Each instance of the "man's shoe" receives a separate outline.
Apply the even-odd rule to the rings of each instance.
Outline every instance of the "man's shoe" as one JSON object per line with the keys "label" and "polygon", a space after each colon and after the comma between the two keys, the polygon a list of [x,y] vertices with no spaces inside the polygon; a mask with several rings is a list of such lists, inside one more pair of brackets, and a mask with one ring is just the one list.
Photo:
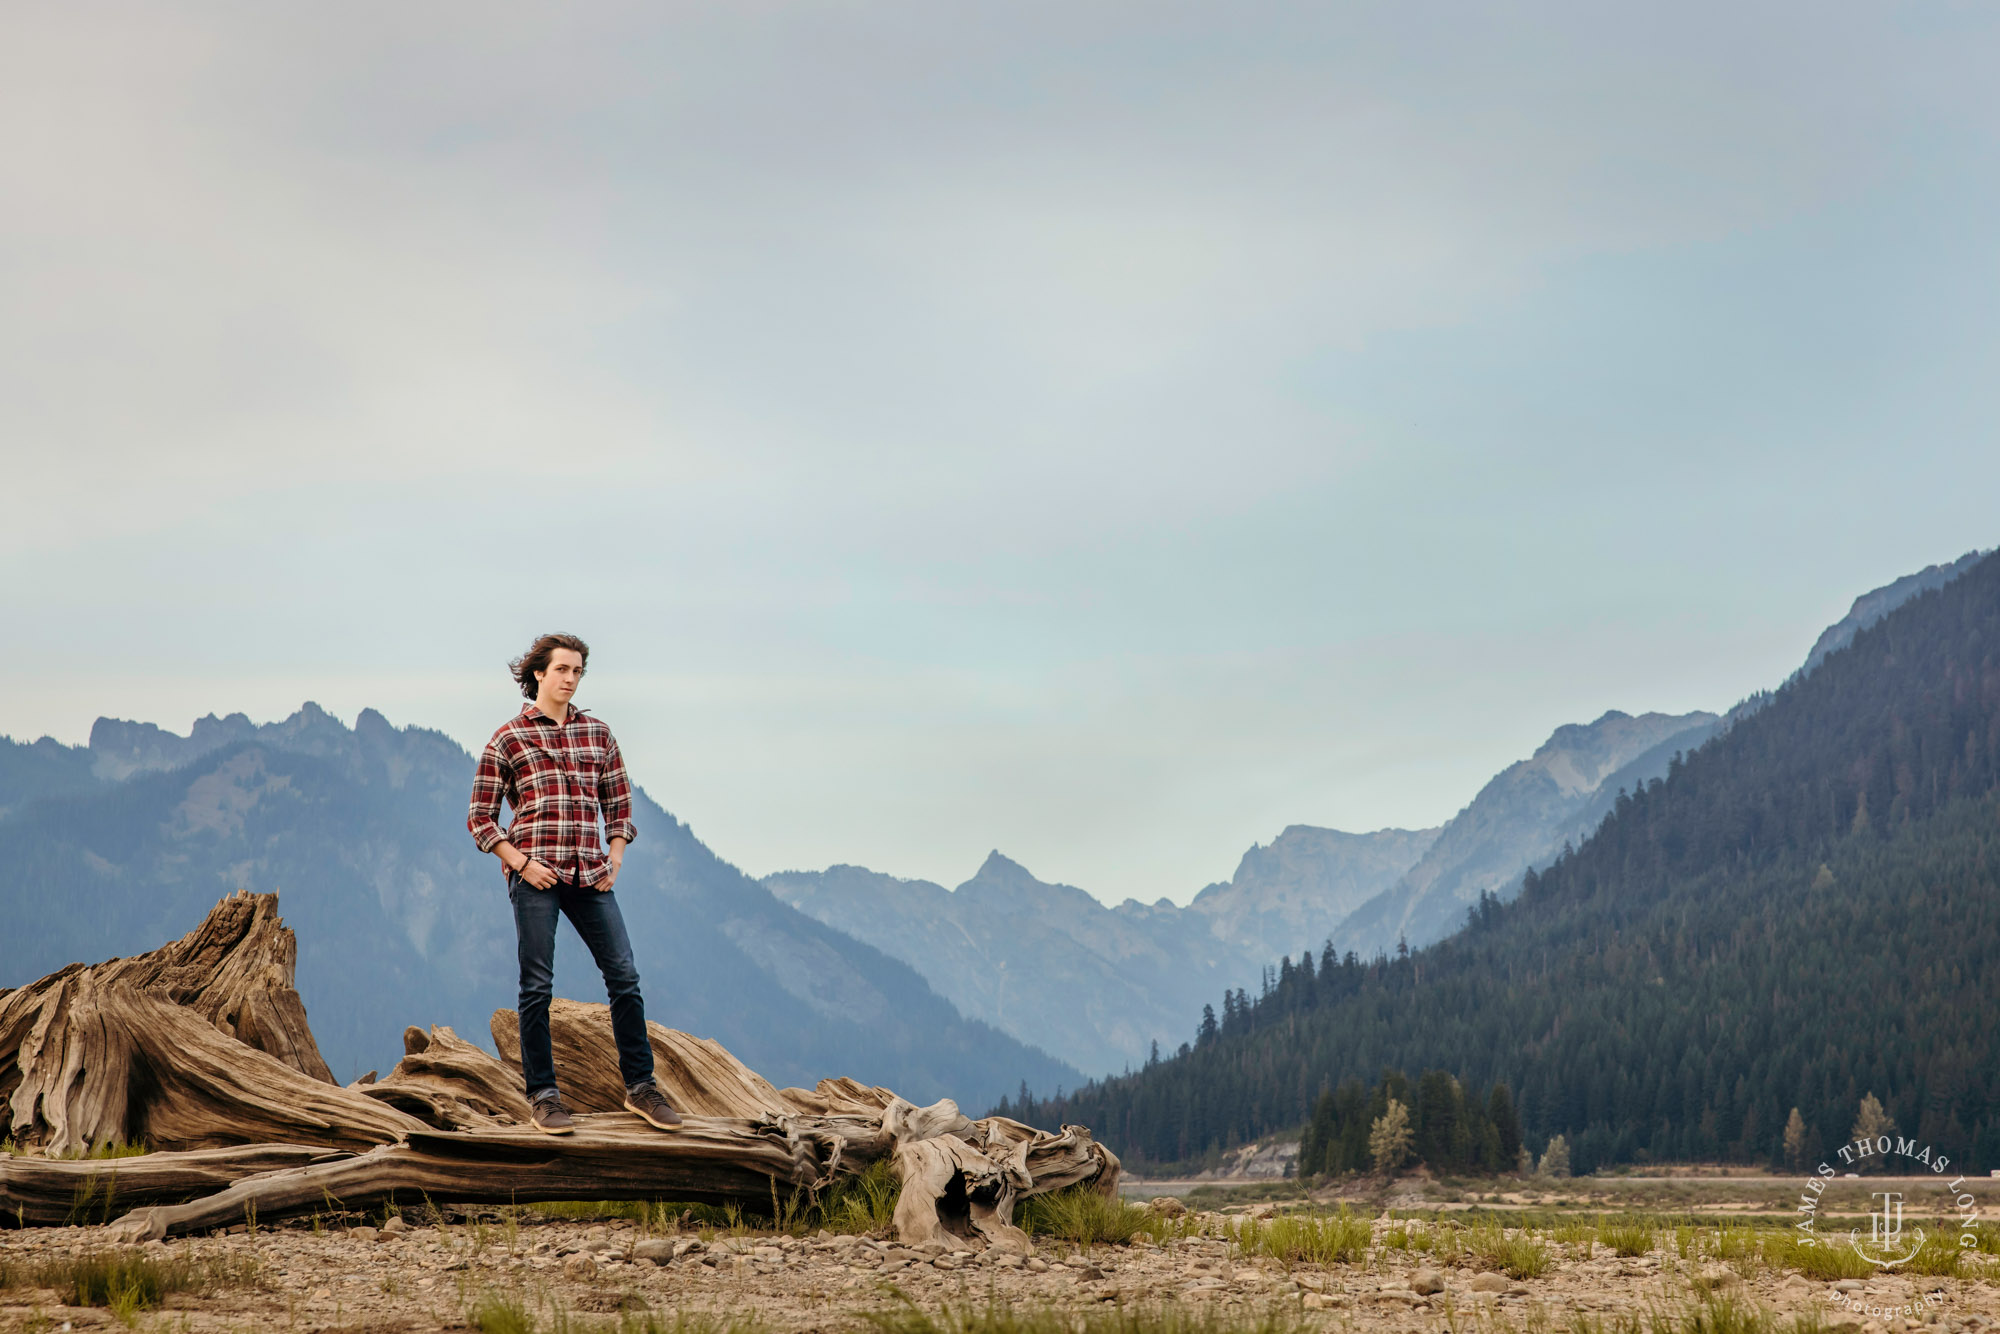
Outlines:
{"label": "man's shoe", "polygon": [[548,1095],[532,1101],[531,1114],[534,1126],[543,1133],[551,1135],[567,1135],[574,1132],[575,1120],[562,1104],[559,1095]]}
{"label": "man's shoe", "polygon": [[656,1085],[648,1083],[635,1090],[628,1090],[624,1103],[625,1109],[639,1116],[657,1129],[666,1130],[682,1125],[682,1117],[659,1091]]}

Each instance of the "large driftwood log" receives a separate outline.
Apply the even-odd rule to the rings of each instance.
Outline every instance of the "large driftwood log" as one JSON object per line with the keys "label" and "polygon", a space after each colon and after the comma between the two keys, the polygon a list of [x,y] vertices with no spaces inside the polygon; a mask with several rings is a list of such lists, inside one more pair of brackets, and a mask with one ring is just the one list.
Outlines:
{"label": "large driftwood log", "polygon": [[0,1226],[53,1226],[108,1223],[131,1210],[161,1203],[181,1203],[220,1192],[246,1177],[350,1157],[346,1151],[299,1145],[265,1144],[179,1152],[162,1152],[110,1159],[49,1159],[32,1155],[0,1155]]}
{"label": "large driftwood log", "polygon": [[[139,1241],[243,1223],[400,1203],[515,1204],[577,1199],[661,1199],[783,1207],[891,1153],[903,1183],[895,1215],[896,1234],[910,1244],[941,1240],[1027,1252],[1028,1239],[1010,1224],[1014,1200],[1086,1180],[1107,1191],[1116,1188],[1117,1161],[1076,1127],[1056,1137],[998,1118],[963,1125],[962,1130],[993,1146],[986,1153],[956,1132],[911,1138],[964,1119],[948,1103],[920,1109],[898,1100],[903,1116],[891,1127],[867,1117],[801,1117],[760,1120],[694,1117],[669,1135],[622,1114],[583,1114],[575,1134],[558,1140],[525,1128],[419,1133],[358,1155],[328,1155],[316,1162],[243,1175],[225,1189],[180,1203],[135,1208],[112,1226],[116,1240]],[[142,1182],[96,1180],[136,1205]],[[0,1204],[13,1195],[9,1160],[0,1159]],[[44,1186],[45,1218],[63,1202]]]}
{"label": "large driftwood log", "polygon": [[334,1084],[313,1040],[293,979],[297,942],[278,916],[276,895],[235,894],[221,901],[196,930],[157,951],[89,966],[77,964],[0,997],[0,1096],[6,1107],[5,1136],[53,1154],[75,1153],[114,1140],[176,1150],[255,1142],[288,1142],[358,1148],[393,1140],[422,1123]]}
{"label": "large driftwood log", "polygon": [[121,1240],[143,1240],[256,1220],[271,1220],[338,1209],[370,1209],[389,1202],[413,1206],[423,1201],[500,1204],[582,1199],[668,1199],[710,1202],[761,1201],[815,1184],[819,1172],[809,1143],[778,1124],[694,1118],[670,1137],[627,1115],[593,1114],[580,1117],[577,1133],[560,1141],[527,1128],[415,1133],[402,1142],[321,1164],[245,1177],[223,1191],[185,1204],[137,1210],[118,1221],[113,1233]]}
{"label": "large driftwood log", "polygon": [[904,1240],[1026,1247],[1010,1216],[1016,1199],[1081,1182],[1114,1191],[1120,1164],[1081,1127],[1050,1134],[1000,1117],[971,1121],[948,1099],[926,1108],[850,1079],[823,1079],[814,1090],[777,1089],[716,1043],[650,1023],[658,1083],[688,1120],[674,1132],[658,1132],[625,1112],[607,1007],[556,1000],[550,1016],[559,1080],[581,1117],[577,1134],[556,1139],[532,1130],[519,1078],[517,1016],[503,1009],[491,1021],[500,1060],[442,1026],[405,1030],[405,1057],[386,1078],[341,1089],[326,1078],[290,978],[294,942],[277,917],[275,895],[226,898],[194,934],[153,954],[86,968],[76,965],[17,992],[0,992],[0,1093],[7,1093],[18,1137],[60,1155],[106,1139],[144,1140],[163,1151],[137,1158],[76,1162],[0,1154],[0,1224],[100,1221],[115,1207],[130,1207],[113,1231],[130,1240],[390,1202],[517,1203],[583,1198],[785,1203],[888,1158],[903,1183],[894,1223]]}

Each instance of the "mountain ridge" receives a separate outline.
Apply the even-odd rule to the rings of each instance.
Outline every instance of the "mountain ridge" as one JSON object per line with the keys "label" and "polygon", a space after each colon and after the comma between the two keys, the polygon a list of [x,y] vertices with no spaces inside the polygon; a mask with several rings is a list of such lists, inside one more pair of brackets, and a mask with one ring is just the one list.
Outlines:
{"label": "mountain ridge", "polygon": [[[443,1022],[483,1044],[491,1010],[514,1004],[516,965],[503,879],[463,829],[473,758],[442,732],[393,725],[371,708],[350,728],[310,703],[284,720],[257,726],[240,714],[204,720],[183,737],[151,724],[105,719],[92,729],[98,749],[0,741],[0,832],[17,854],[0,874],[0,902],[20,928],[0,938],[0,977],[26,981],[72,962],[145,949],[186,930],[221,895],[236,888],[276,889],[300,940],[299,984],[328,1060],[344,1078],[394,1061],[405,1024]],[[904,963],[791,909],[716,855],[640,788],[634,796],[638,830],[618,890],[640,959],[652,1018],[715,1038],[779,1083],[850,1074],[924,1099],[992,1097],[1022,1081],[1076,1083],[1078,1071],[953,1009]],[[558,946],[558,987],[588,997],[602,986],[585,951],[565,933]]]}
{"label": "mountain ridge", "polygon": [[1290,891],[1290,878],[1313,859],[1346,858],[1341,875],[1356,895],[1386,882],[1419,850],[1432,831],[1386,831],[1358,836],[1294,825],[1270,845],[1254,846],[1240,861],[1235,880],[1203,889],[1199,909],[1129,899],[1110,907],[1077,887],[1043,881],[996,849],[973,876],[953,889],[843,864],[820,871],[788,871],[764,878],[781,900],[909,962],[959,1007],[1019,1036],[1032,1032],[1070,1063],[1109,1072],[1147,1059],[1153,1045],[1182,1041],[1203,1000],[1225,986],[1243,984],[1265,965],[1272,942],[1282,942],[1279,953],[1313,948],[1333,916],[1311,925],[1310,906]]}
{"label": "mountain ridge", "polygon": [[1677,715],[1607,711],[1590,724],[1562,724],[1527,758],[1503,768],[1442,830],[1421,859],[1387,890],[1341,922],[1333,935],[1337,947],[1368,957],[1397,948],[1416,948],[1442,938],[1461,926],[1483,893],[1511,899],[1525,871],[1551,862],[1583,810],[1602,805],[1605,785],[1616,778],[1636,785],[1666,771],[1672,748],[1690,749],[1710,735],[1721,718],[1704,710]]}

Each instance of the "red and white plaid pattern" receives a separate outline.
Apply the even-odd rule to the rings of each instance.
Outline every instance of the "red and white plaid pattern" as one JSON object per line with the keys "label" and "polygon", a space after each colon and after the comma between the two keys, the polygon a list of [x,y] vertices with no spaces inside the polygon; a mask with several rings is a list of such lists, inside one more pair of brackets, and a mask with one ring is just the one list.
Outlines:
{"label": "red and white plaid pattern", "polygon": [[[630,784],[617,744],[605,724],[572,707],[565,722],[558,724],[529,702],[519,715],[495,731],[478,761],[467,824],[481,852],[489,852],[503,839],[552,870],[563,880],[582,887],[593,886],[609,872],[609,861],[598,840],[598,821],[603,818],[605,839],[634,840]],[[497,821],[503,800],[514,810],[514,821],[504,832]]]}

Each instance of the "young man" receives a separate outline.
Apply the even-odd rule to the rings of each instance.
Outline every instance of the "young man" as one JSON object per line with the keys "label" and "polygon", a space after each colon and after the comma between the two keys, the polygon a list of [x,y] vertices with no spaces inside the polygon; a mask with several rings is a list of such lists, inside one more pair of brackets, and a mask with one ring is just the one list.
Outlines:
{"label": "young man", "polygon": [[[467,825],[481,851],[496,854],[506,875],[517,929],[519,972],[519,1032],[524,1080],[536,1128],[554,1136],[573,1132],[574,1120],[562,1104],[556,1080],[548,1019],[558,913],[567,917],[590,950],[605,980],[625,1093],[624,1107],[664,1131],[682,1120],[658,1089],[633,953],[613,890],[627,845],[634,839],[630,786],[617,744],[605,724],[571,705],[589,656],[587,644],[571,634],[543,634],[509,669],[530,703],[492,735],[477,766]],[[514,810],[514,821],[504,832],[497,822],[503,800]],[[598,846],[599,818],[604,822],[609,855]]]}

